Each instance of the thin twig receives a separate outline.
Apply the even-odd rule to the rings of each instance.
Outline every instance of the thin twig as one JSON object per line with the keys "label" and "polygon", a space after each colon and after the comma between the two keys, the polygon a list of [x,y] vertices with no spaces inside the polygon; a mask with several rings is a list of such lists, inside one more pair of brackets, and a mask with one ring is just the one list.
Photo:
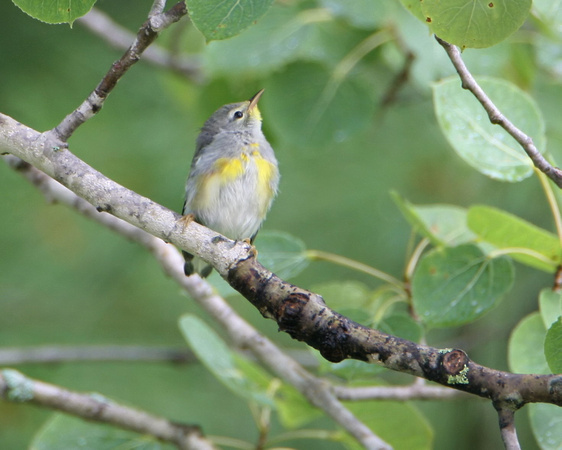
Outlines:
{"label": "thin twig", "polygon": [[[167,50],[155,44],[153,44],[143,52],[143,60],[156,66],[169,69],[191,81],[198,83],[203,82],[203,75],[199,58],[195,56],[186,57]],[[112,18],[97,8],[93,8],[89,13],[77,20],[77,22],[107,42],[116,49],[123,50],[127,50],[135,39],[135,35],[125,28],[116,23]]]}
{"label": "thin twig", "polygon": [[391,275],[379,270],[375,268],[351,259],[343,256],[319,250],[306,250],[306,257],[312,260],[319,261],[324,261],[350,268],[377,278],[390,284],[399,291],[404,290],[404,283]]}
{"label": "thin twig", "polygon": [[517,435],[515,424],[514,412],[511,408],[507,407],[501,407],[497,409],[499,419],[499,423],[501,434],[502,439],[506,450],[521,450],[520,444]]}
{"label": "thin twig", "polygon": [[532,138],[518,128],[507,118],[502,113],[495,105],[479,85],[469,71],[462,59],[460,50],[455,46],[435,36],[436,40],[445,50],[456,70],[462,82],[462,88],[470,91],[481,104],[488,115],[491,123],[499,125],[518,142],[536,167],[553,181],[560,188],[562,188],[562,170],[551,165],[538,150],[534,144]]}
{"label": "thin twig", "polygon": [[105,398],[71,391],[55,385],[29,378],[21,373],[12,369],[0,370],[0,396],[7,400],[20,403],[27,402],[40,406],[62,411],[89,420],[117,425],[122,428],[141,433],[147,433],[161,440],[175,444],[180,449],[194,449],[209,450],[215,448],[213,444],[202,436],[199,426],[174,423],[164,418],[125,406]]}
{"label": "thin twig", "polygon": [[427,400],[453,400],[463,398],[471,398],[465,393],[448,388],[437,386],[428,386],[415,383],[408,386],[368,386],[358,387],[334,386],[333,390],[338,398],[343,401],[391,400],[396,401]]}
{"label": "thin twig", "polygon": [[37,364],[86,361],[125,361],[187,363],[197,361],[193,353],[185,349],[165,347],[125,346],[82,346],[78,347],[64,346],[42,346],[38,347],[8,347],[0,348],[0,366],[10,366],[22,364]]}
{"label": "thin twig", "polygon": [[149,13],[148,17],[151,18],[160,14],[163,12],[166,4],[166,0],[154,0],[153,4]]}
{"label": "thin twig", "polygon": [[412,65],[415,59],[414,53],[409,50],[405,50],[405,54],[403,66],[401,70],[395,75],[391,83],[387,89],[380,103],[383,108],[387,107],[395,101],[398,93],[406,84],[409,78]]}
{"label": "thin twig", "polygon": [[102,107],[106,99],[121,78],[131,66],[139,60],[141,55],[163,29],[180,20],[187,12],[185,2],[181,1],[166,12],[150,17],[139,30],[133,43],[121,58],[115,62],[96,88],[78,108],[64,118],[62,122],[52,130],[58,140],[66,142],[78,127],[96,114]]}

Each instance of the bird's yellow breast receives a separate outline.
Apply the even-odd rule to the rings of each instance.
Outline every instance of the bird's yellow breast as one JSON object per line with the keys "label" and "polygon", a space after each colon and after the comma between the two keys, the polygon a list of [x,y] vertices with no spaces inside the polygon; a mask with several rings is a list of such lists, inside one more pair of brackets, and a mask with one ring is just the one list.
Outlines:
{"label": "bird's yellow breast", "polygon": [[[231,183],[249,183],[245,188],[249,189],[248,196],[254,189],[262,205],[260,213],[265,214],[270,204],[271,199],[274,194],[271,182],[276,170],[275,165],[263,158],[258,151],[253,151],[249,153],[244,152],[238,158],[219,158],[215,161],[212,173],[200,180],[198,193],[195,199],[195,207],[205,207],[211,204],[213,199],[220,195],[221,188],[227,186]],[[239,179],[247,174],[250,175],[245,181]],[[259,144],[254,144],[249,147],[254,147]]]}
{"label": "bird's yellow breast", "polygon": [[255,164],[257,171],[257,187],[260,194],[271,195],[271,188],[270,184],[275,168],[273,164],[262,157],[258,151],[254,151],[250,153],[242,153],[239,158],[220,158],[216,161],[215,166],[216,172],[223,185],[236,179],[244,174],[250,164]]}

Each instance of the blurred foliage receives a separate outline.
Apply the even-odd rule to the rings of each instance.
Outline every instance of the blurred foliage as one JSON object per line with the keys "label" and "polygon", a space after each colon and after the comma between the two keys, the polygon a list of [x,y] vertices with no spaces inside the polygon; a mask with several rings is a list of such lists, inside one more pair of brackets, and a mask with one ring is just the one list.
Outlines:
{"label": "blurred foliage", "polygon": [[[262,262],[300,286],[317,288],[330,306],[358,321],[400,336],[438,346],[464,348],[476,362],[503,370],[515,371],[546,373],[560,364],[560,297],[550,292],[551,270],[561,257],[552,216],[558,214],[531,166],[512,139],[487,121],[487,115],[461,87],[450,62],[425,25],[430,15],[433,30],[450,19],[437,17],[439,2],[420,1],[306,0],[222,2],[223,9],[209,12],[209,2],[191,0],[193,24],[186,19],[164,32],[156,44],[201,60],[204,82],[199,84],[141,61],[122,79],[99,115],[79,128],[69,143],[73,152],[112,179],[172,209],[179,210],[197,131],[219,105],[248,98],[261,87],[267,88],[261,103],[265,132],[276,151],[282,174],[280,194],[256,243]],[[274,410],[270,435],[295,448],[353,448],[353,443],[292,390],[225,346],[223,330],[210,330],[211,320],[164,276],[147,252],[58,205],[49,204],[20,176],[0,164],[0,207],[3,217],[0,230],[0,346],[115,344],[185,345],[177,320],[189,342],[207,342],[207,357],[219,351],[231,374],[222,378],[213,358],[188,366],[142,363],[73,363],[20,367],[26,374],[73,389],[95,391],[176,420],[200,424],[206,433],[255,442],[260,424],[254,411]],[[562,160],[562,132],[558,122],[562,95],[561,2],[535,1],[510,2],[475,2],[485,8],[471,23],[484,41],[456,41],[460,28],[452,26],[450,40],[462,46],[490,48],[463,51],[463,59],[509,118],[531,135],[539,149],[553,161]],[[0,80],[0,111],[40,131],[53,127],[88,95],[120,54],[80,25],[52,27],[31,18],[7,1],[0,4]],[[349,406],[396,448],[449,448],[453,438],[459,448],[495,448],[501,445],[493,408],[486,402],[388,404],[368,402]],[[0,448],[26,448],[50,412],[0,402]],[[548,425],[559,419],[560,408],[533,404],[529,421],[520,413],[518,430],[523,448],[551,448],[561,441]],[[333,365],[321,360],[319,372],[342,382],[363,383],[378,376],[393,384],[412,382],[411,378],[353,360]],[[152,2],[99,0],[95,5],[133,32],[145,21]],[[238,296],[228,298],[241,315],[282,346],[301,348]],[[359,261],[390,274],[382,282],[337,257],[313,258],[311,248]],[[44,443],[60,427],[72,429],[64,417],[49,420],[34,443]],[[511,24],[498,15],[499,5],[516,9]],[[448,278],[455,267],[450,296],[440,283]],[[296,440],[289,430],[303,426],[309,431]],[[408,435],[401,432],[405,420],[410,426]],[[88,10],[86,1],[71,4]],[[476,271],[480,282],[468,283]],[[35,2],[16,2],[23,9]],[[402,280],[414,283],[411,293]],[[256,10],[239,10],[252,3]]]}

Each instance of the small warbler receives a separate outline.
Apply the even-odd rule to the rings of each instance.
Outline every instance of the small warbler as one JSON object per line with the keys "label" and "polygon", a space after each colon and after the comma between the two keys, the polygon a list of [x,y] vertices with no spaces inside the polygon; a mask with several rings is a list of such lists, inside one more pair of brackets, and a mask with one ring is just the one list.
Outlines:
{"label": "small warbler", "polygon": [[[228,104],[221,107],[206,121],[196,141],[196,148],[186,186],[186,194],[183,210],[184,217],[188,220],[193,220],[234,240],[246,240],[252,243],[257,234],[277,192],[279,181],[278,164],[271,146],[266,139],[261,129],[262,118],[257,104],[264,91],[263,88],[249,100],[244,102]],[[202,260],[184,251],[185,262],[184,271],[187,276],[198,272],[203,278],[210,274],[212,267]]]}

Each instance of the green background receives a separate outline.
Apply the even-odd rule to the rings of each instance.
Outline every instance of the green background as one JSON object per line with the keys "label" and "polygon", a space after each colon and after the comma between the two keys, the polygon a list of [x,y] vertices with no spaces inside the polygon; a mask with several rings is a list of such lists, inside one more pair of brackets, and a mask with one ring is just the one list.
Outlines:
{"label": "green background", "polygon": [[[415,204],[448,203],[466,207],[477,202],[497,206],[551,230],[551,217],[536,178],[513,184],[492,181],[470,168],[450,148],[436,124],[429,87],[416,85],[419,77],[401,89],[395,102],[368,117],[369,127],[343,143],[317,147],[295,144],[295,137],[283,136],[274,125],[276,110],[264,94],[262,110],[266,134],[276,151],[282,176],[279,195],[263,229],[282,230],[301,238],[309,248],[333,252],[375,266],[400,278],[411,230],[388,194],[394,189]],[[123,344],[185,346],[176,321],[183,313],[205,314],[168,279],[145,251],[60,205],[50,204],[18,174],[0,163],[0,346]],[[197,132],[210,113],[220,105],[249,98],[262,86],[253,78],[233,72],[201,87],[141,61],[122,79],[98,115],[80,128],[70,140],[70,149],[89,164],[121,184],[178,212]],[[0,2],[0,111],[39,131],[52,128],[83,101],[122,52],[114,50],[76,22],[71,30],[67,25],[50,26],[29,18],[10,2]],[[17,367],[28,375],[76,390],[96,391],[172,419],[201,425],[206,433],[232,436],[254,441],[257,435],[248,408],[199,365],[132,363],[67,363]],[[476,362],[507,371],[506,349],[509,333],[522,316],[536,309],[539,289],[552,283],[550,275],[517,265],[515,287],[495,310],[474,324],[452,330],[430,331],[428,345],[463,348]],[[501,444],[495,411],[488,402],[477,401],[419,402],[435,430],[435,449],[448,449],[453,438],[457,448],[499,448]],[[0,403],[0,448],[23,449],[51,412],[25,405]],[[545,115],[550,152],[561,153],[556,113],[562,98],[561,87],[539,73],[526,83]],[[518,53],[527,51],[525,45],[517,41],[502,45],[508,61],[492,62],[497,49],[466,51],[466,59],[484,75],[506,76],[516,82],[525,77],[525,67],[513,67]],[[375,287],[379,282],[327,263],[314,263],[292,282],[306,288],[320,282],[356,279]],[[144,21],[151,1],[99,1],[98,6],[133,31]],[[455,73],[443,60],[442,51],[421,24],[412,20],[413,40],[429,49],[419,64],[435,64],[441,77]],[[285,346],[299,347],[241,298],[233,298],[230,303],[259,329]],[[535,448],[525,413],[517,416],[522,448]],[[394,72],[383,67],[377,75],[377,88],[384,92]],[[340,448],[334,444],[294,442],[297,448]],[[281,78],[274,75],[263,81],[270,85]],[[332,426],[327,419],[312,425]]]}

